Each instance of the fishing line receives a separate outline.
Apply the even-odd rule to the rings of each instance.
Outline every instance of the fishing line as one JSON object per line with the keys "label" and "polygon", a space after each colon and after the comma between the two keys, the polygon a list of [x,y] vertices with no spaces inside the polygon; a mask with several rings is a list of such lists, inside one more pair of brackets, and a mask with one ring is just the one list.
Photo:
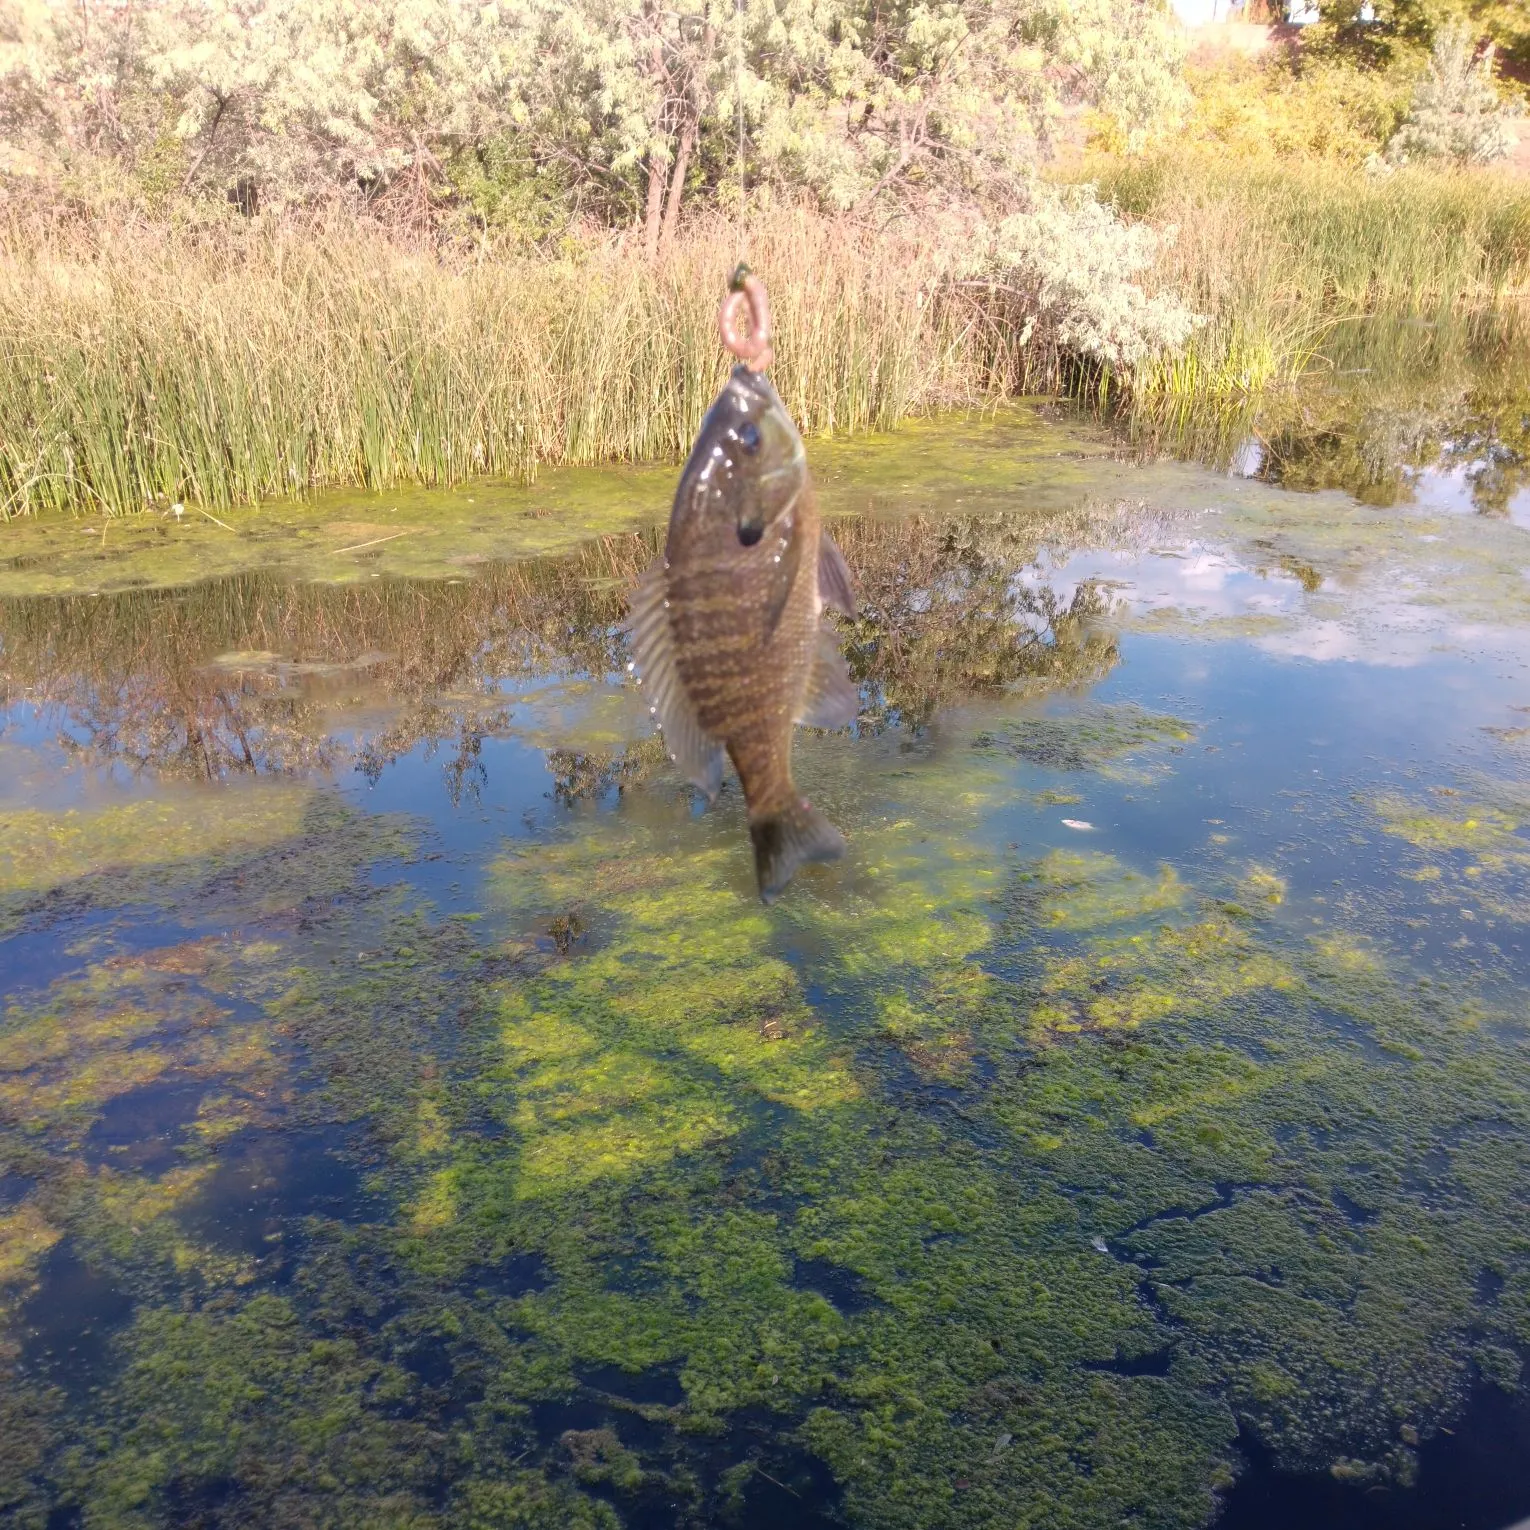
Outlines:
{"label": "fishing line", "polygon": [[737,161],[739,196],[736,220],[736,244],[738,260],[742,263],[744,256],[744,223],[746,199],[745,122],[743,94],[744,42],[743,34],[746,0],[735,0],[736,27],[735,66],[735,87],[737,130]]}
{"label": "fishing line", "polygon": [[[743,99],[744,48],[744,24],[747,0],[735,0],[735,88],[737,127],[737,159],[739,202],[734,222],[738,259],[718,314],[719,333],[724,349],[754,372],[763,372],[773,361],[772,328],[768,299],[764,284],[743,259],[746,236],[745,219],[747,188],[745,150],[745,117]],[[743,335],[741,325],[745,312],[749,317],[749,335]]]}

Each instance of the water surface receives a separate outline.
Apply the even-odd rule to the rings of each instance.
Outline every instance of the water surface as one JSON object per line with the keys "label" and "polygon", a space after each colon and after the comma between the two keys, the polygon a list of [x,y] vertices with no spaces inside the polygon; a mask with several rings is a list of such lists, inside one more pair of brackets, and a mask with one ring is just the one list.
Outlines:
{"label": "water surface", "polygon": [[0,1515],[19,1525],[1162,1527],[1322,1522],[1493,1530],[1530,1511],[1523,1363],[1530,1338],[1530,787],[1530,541],[1513,431],[1500,420],[1384,454],[1351,415],[1344,443],[1306,451],[1332,420],[1227,440],[1205,468],[1096,428],[1022,410],[819,451],[825,496],[864,603],[843,634],[865,705],[854,732],[800,735],[799,779],[852,841],[844,864],[808,872],[772,910],[757,904],[737,787],[708,812],[670,773],[625,671],[623,592],[653,553],[668,475],[551,475],[540,485],[341,503],[219,527],[36,528],[0,580]]}

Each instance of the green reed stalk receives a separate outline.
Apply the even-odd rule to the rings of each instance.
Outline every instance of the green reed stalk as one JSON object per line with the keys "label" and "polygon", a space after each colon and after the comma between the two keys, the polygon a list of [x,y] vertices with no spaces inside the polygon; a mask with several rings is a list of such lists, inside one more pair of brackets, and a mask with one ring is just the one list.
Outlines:
{"label": "green reed stalk", "polygon": [[[183,499],[216,508],[333,484],[445,483],[480,474],[529,477],[542,464],[673,458],[683,454],[724,373],[714,314],[734,252],[731,231],[704,227],[689,234],[658,270],[614,246],[570,256],[453,261],[350,230],[193,238],[131,229],[38,249],[0,238],[0,514],[87,509],[119,514]],[[982,366],[952,339],[950,316],[926,300],[930,263],[916,246],[866,252],[854,236],[825,221],[787,215],[750,241],[754,261],[770,275],[780,332],[775,380],[805,429],[816,432],[888,427],[913,410],[982,394],[990,385]]]}
{"label": "green reed stalk", "polygon": [[[732,226],[700,222],[656,269],[616,242],[561,254],[469,258],[411,249],[356,227],[193,230],[100,225],[64,236],[0,230],[0,518],[41,511],[128,513],[181,500],[214,509],[336,485],[445,484],[477,475],[531,477],[541,465],[680,458],[726,370],[713,325],[717,301],[738,249]],[[1097,168],[1101,188],[1127,214],[1178,227],[1153,279],[1180,289],[1206,320],[1184,351],[1119,378],[1076,369],[1040,341],[1023,347],[1025,299],[942,278],[943,254],[917,233],[880,236],[805,213],[779,214],[750,233],[749,256],[770,281],[779,337],[773,378],[807,433],[889,429],[909,413],[1045,386],[1203,399],[1244,395],[1302,374],[1359,315],[1383,313],[1458,326],[1530,312],[1530,191],[1491,176],[1405,172],[1379,180],[1320,166],[1233,171],[1197,160],[1158,160]]]}
{"label": "green reed stalk", "polygon": [[1411,169],[1380,176],[1320,163],[1281,163],[1253,168],[1188,156],[1093,167],[1101,192],[1126,213],[1177,230],[1159,263],[1156,280],[1179,290],[1206,320],[1184,353],[1143,369],[1133,380],[1136,392],[1217,398],[1294,380],[1330,351],[1346,325],[1364,317],[1456,325],[1489,319],[1500,332],[1530,312],[1530,186],[1498,175]]}

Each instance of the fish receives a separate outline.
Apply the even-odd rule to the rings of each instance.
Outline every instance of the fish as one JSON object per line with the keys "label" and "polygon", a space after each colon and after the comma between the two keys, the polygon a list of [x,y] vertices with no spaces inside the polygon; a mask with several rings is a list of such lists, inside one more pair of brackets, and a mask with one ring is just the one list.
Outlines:
{"label": "fish", "polygon": [[677,487],[663,552],[643,575],[631,600],[628,627],[636,669],[671,758],[688,780],[713,801],[721,787],[724,754],[731,759],[743,787],[760,898],[772,904],[803,864],[838,859],[847,848],[843,835],[798,791],[790,767],[794,725],[843,728],[858,715],[859,694],[823,612],[829,607],[855,614],[852,578],[838,547],[823,529],[802,439],[770,381],[760,372],[739,364],[705,415]]}

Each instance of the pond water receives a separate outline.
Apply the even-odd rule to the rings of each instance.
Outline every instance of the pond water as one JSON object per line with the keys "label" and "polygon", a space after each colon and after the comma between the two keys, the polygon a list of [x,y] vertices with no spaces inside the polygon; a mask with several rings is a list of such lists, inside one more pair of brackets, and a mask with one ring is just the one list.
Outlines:
{"label": "pond water", "polygon": [[798,735],[798,779],[852,841],[848,857],[759,906],[737,787],[707,812],[669,772],[624,668],[623,593],[654,551],[673,471],[550,475],[538,485],[343,499],[257,516],[18,528],[0,584],[0,1519],[20,1526],[925,1527],[1261,1527],[1292,1522],[1494,1530],[1530,1513],[1530,878],[1530,502],[1518,476],[1530,418],[1461,409],[1428,432],[1306,404],[1279,428],[1237,429],[1183,462],[1152,432],[1116,435],[1028,407],[814,450],[825,502],[864,602],[843,636],[865,705],[853,732]]}

